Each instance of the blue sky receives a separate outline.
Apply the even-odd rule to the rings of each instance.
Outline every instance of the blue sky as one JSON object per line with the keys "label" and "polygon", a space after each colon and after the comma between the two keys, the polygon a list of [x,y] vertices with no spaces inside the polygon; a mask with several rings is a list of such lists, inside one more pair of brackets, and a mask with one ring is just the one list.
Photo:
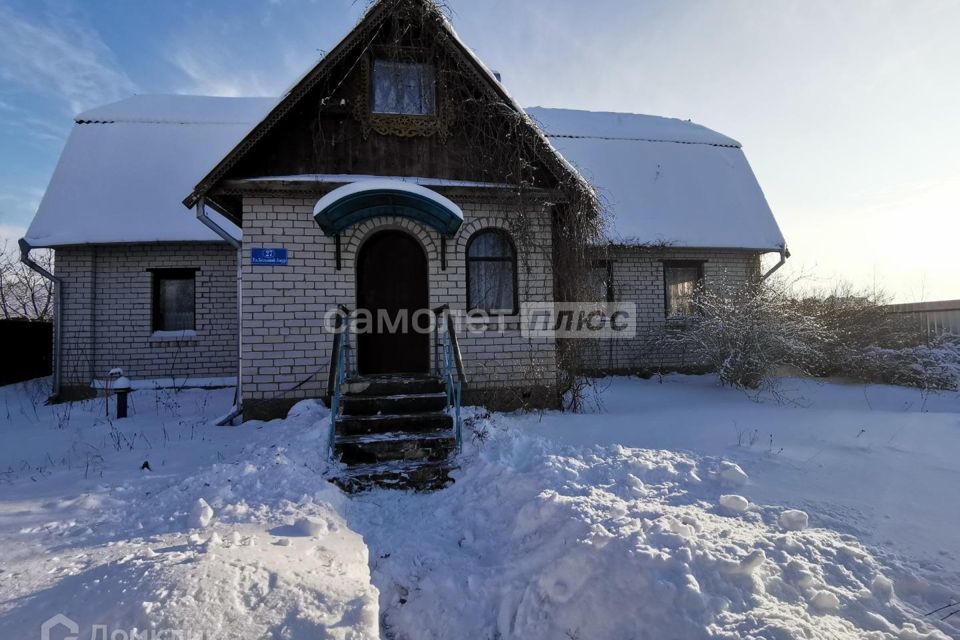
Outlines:
{"label": "blue sky", "polygon": [[[838,275],[860,286],[882,286],[901,300],[960,298],[960,275],[955,246],[960,231],[960,3],[953,0],[592,0],[451,0],[447,3],[458,31],[490,66],[497,69],[521,104],[638,112],[691,119],[741,140],[792,249],[792,272],[807,274],[809,284],[827,286]],[[224,95],[277,95],[354,25],[366,6],[365,0],[61,0],[0,0],[0,234],[12,236],[29,224],[76,112],[135,93],[194,93]]]}

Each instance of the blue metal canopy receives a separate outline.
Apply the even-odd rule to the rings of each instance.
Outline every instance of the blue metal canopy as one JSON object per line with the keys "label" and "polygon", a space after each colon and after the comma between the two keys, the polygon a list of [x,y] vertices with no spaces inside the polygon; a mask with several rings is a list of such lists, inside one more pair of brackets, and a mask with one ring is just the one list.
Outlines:
{"label": "blue metal canopy", "polygon": [[315,220],[326,235],[335,236],[352,226],[377,217],[396,216],[415,220],[438,231],[443,236],[452,237],[463,223],[463,213],[456,204],[435,192],[418,185],[396,180],[372,180],[346,185],[328,194],[317,203],[314,212]]}

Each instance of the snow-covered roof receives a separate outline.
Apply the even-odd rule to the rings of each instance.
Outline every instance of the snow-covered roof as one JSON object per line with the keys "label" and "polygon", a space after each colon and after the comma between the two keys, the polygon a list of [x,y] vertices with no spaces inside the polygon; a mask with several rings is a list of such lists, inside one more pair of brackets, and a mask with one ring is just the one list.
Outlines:
{"label": "snow-covered roof", "polygon": [[[307,71],[265,111],[262,119],[242,137],[226,156],[206,173],[190,194],[183,201],[185,205],[192,206],[209,192],[216,183],[253,143],[266,133],[286,112],[294,107],[306,94],[304,90],[314,79],[327,71],[333,60],[339,59],[349,47],[361,44],[365,50],[370,44],[359,39],[366,29],[390,17],[391,3],[378,1],[372,3],[357,26],[349,33],[313,67]],[[463,40],[443,12],[430,1],[424,4],[439,19],[440,29],[446,32],[450,42],[468,61],[473,63],[478,73],[507,106],[522,115],[524,110],[501,82],[498,74],[490,69]],[[586,182],[578,171],[561,154],[549,153],[548,168],[569,174],[586,186]],[[530,126],[531,130],[545,150],[553,151],[549,141],[536,126]]]}
{"label": "snow-covered roof", "polygon": [[153,123],[213,125],[218,124],[247,126],[260,120],[267,109],[275,103],[275,98],[232,98],[186,95],[136,95],[127,99],[91,109],[76,116],[75,121],[79,123]]}
{"label": "snow-covered roof", "polygon": [[[273,99],[161,95],[138,96],[80,114],[25,239],[34,247],[52,247],[79,244],[166,241],[217,241],[221,240],[182,205],[182,197],[248,133],[277,102]],[[647,116],[535,108],[527,110],[542,125],[552,144],[598,188],[615,215],[609,239],[623,243],[666,243],[678,246],[776,250],[785,242],[738,142],[690,122]],[[422,186],[443,186],[441,181],[427,178],[412,180]],[[347,183],[367,176],[335,176]]]}
{"label": "snow-covered roof", "polygon": [[540,123],[552,143],[600,192],[612,214],[612,225],[607,234],[612,242],[626,244],[666,244],[679,247],[732,248],[771,251],[783,248],[785,241],[753,172],[738,142],[704,127],[687,121],[643,115],[538,108],[527,109],[528,114]]}
{"label": "snow-covered roof", "polygon": [[[24,239],[35,247],[128,242],[223,241],[202,223],[181,202],[183,196],[262,116],[274,100],[161,95],[138,96],[79,114],[42,201]],[[239,234],[225,219],[218,219],[224,227]]]}

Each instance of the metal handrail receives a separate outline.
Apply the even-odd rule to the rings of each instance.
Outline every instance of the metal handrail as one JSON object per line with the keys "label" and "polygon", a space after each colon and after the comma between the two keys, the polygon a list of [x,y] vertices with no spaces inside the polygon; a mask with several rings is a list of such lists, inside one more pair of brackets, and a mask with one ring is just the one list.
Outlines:
{"label": "metal handrail", "polygon": [[351,344],[351,334],[349,324],[349,319],[352,313],[347,307],[340,305],[335,327],[334,342],[331,358],[330,372],[328,380],[328,394],[331,402],[330,427],[328,442],[328,454],[332,459],[335,445],[336,422],[340,414],[343,386],[347,379],[350,360]]}
{"label": "metal handrail", "polygon": [[437,354],[442,352],[443,360],[443,366],[441,371],[439,364],[439,355],[434,359],[437,363],[437,374],[443,378],[446,384],[447,408],[453,411],[455,428],[456,447],[458,454],[462,447],[462,419],[461,410],[463,385],[467,382],[456,330],[456,325],[448,306],[445,305],[434,310],[437,320],[437,332],[436,336]]}

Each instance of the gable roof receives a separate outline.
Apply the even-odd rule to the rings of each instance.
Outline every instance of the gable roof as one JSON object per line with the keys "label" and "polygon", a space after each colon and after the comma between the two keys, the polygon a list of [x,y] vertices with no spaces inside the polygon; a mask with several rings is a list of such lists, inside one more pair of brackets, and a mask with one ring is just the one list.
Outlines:
{"label": "gable roof", "polygon": [[551,142],[599,191],[614,217],[606,235],[614,244],[662,244],[680,247],[721,248],[778,251],[785,247],[785,241],[759,184],[738,142],[692,122],[646,115],[578,111],[561,109],[532,108],[527,111],[545,130]]}
{"label": "gable roof", "polygon": [[[41,247],[122,242],[222,241],[179,202],[198,176],[219,161],[277,102],[273,99],[159,95],[137,96],[80,114],[25,239],[32,245]],[[784,239],[738,142],[713,131],[686,121],[649,116],[535,108],[527,112],[541,123],[551,143],[599,189],[613,215],[607,239],[621,244],[653,244],[661,242],[679,246],[779,251]],[[310,181],[344,183],[369,176],[309,176]],[[406,180],[429,186],[457,186],[447,181],[425,178]]]}
{"label": "gable roof", "polygon": [[[35,248],[124,242],[222,242],[219,236],[199,222],[192,211],[183,208],[178,201],[202,173],[226,153],[251,126],[262,117],[274,100],[254,98],[220,98],[164,95],[138,96],[79,114],[25,238]],[[218,218],[222,225],[239,237],[240,230]]]}
{"label": "gable roof", "polygon": [[[449,37],[454,51],[474,75],[479,87],[491,92],[515,113],[525,116],[525,112],[510,95],[496,76],[463,41],[446,17],[433,0],[380,0],[371,6],[355,28],[285,93],[273,107],[196,185],[182,203],[191,208],[261,139],[312,89],[364,38],[371,38],[382,23],[397,7],[418,5],[436,19],[438,27]],[[529,129],[535,141],[539,143],[538,156],[557,177],[565,174],[589,189],[590,185],[550,144],[537,128],[531,122]]]}

